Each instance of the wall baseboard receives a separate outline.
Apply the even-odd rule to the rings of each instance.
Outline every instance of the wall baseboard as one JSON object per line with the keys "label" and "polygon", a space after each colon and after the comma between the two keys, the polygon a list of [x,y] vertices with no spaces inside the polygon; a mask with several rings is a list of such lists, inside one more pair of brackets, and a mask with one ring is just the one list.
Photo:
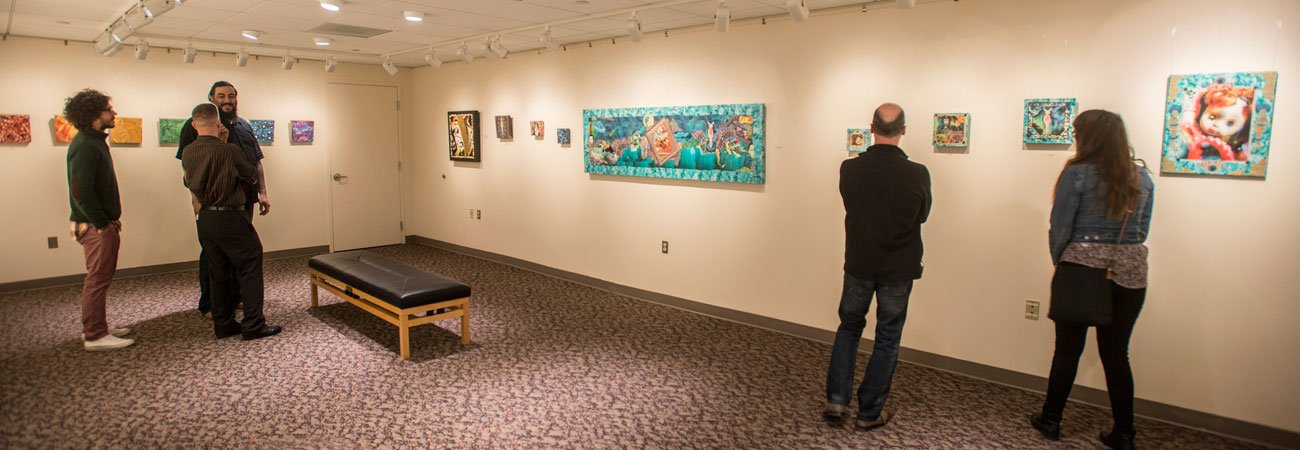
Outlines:
{"label": "wall baseboard", "polygon": [[[406,241],[489,260],[633,298],[828,344],[834,341],[834,332],[749,313],[702,303],[637,288],[626,286],[512,257],[410,234]],[[1300,433],[1215,415],[1168,404],[1136,398],[1134,403],[1135,413],[1144,417],[1263,445],[1280,448],[1300,448]],[[900,351],[900,360],[906,362],[1042,394],[1047,384],[1047,378],[904,347]],[[1106,391],[1085,386],[1075,385],[1071,393],[1072,400],[1103,407],[1110,406]],[[864,338],[859,348],[871,348],[873,341]]]}
{"label": "wall baseboard", "polygon": [[[4,283],[0,283],[0,293],[9,293],[13,292],[71,285],[80,285],[85,277],[85,273],[79,274]],[[114,280],[197,269],[197,259],[190,261],[120,269],[115,272]],[[273,259],[329,253],[329,245],[317,246],[264,252],[263,259]]]}

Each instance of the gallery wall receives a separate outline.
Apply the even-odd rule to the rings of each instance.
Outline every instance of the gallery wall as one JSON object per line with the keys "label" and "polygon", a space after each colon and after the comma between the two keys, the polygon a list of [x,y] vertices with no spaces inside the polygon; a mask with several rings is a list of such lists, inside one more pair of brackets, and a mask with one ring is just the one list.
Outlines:
{"label": "gallery wall", "polygon": [[[843,210],[836,185],[847,129],[867,127],[874,106],[890,100],[905,107],[910,125],[901,147],[932,171],[935,204],[924,230],[926,270],[912,297],[903,346],[944,356],[1046,377],[1054,339],[1051,321],[1024,319],[1025,300],[1046,301],[1052,269],[1046,243],[1052,185],[1072,148],[1022,144],[1020,134],[1024,98],[1075,97],[1081,109],[1106,108],[1125,117],[1137,155],[1158,169],[1167,81],[1171,74],[1264,71],[1279,72],[1271,159],[1266,180],[1157,176],[1149,293],[1131,345],[1139,398],[1292,431],[1300,431],[1300,397],[1293,385],[1300,374],[1294,343],[1300,341],[1294,259],[1300,240],[1292,225],[1300,216],[1300,160],[1297,156],[1295,73],[1300,73],[1300,3],[1292,1],[1143,0],[985,0],[968,2],[924,2],[909,11],[888,8],[815,13],[807,22],[793,23],[787,18],[734,22],[726,34],[708,27],[649,34],[638,44],[625,39],[570,46],[567,50],[517,53],[504,60],[419,68],[413,76],[414,129],[404,159],[410,162],[406,233],[500,254],[636,288],[827,330],[835,329],[843,262]],[[584,174],[580,120],[583,108],[726,104],[763,102],[767,109],[767,184],[751,185]],[[477,109],[483,118],[482,162],[453,162],[448,159],[446,112]],[[928,134],[934,112],[970,112],[972,143],[964,153],[935,149]],[[1078,384],[1106,388],[1092,343],[1080,368]],[[494,115],[514,116],[514,140],[498,141],[492,128]],[[548,133],[541,141],[527,136],[527,123],[544,119]],[[573,146],[555,144],[554,128],[573,128]]]}
{"label": "gallery wall", "polygon": [[[180,184],[181,172],[175,144],[158,144],[158,118],[186,118],[194,105],[204,101],[213,81],[228,80],[238,88],[241,117],[275,121],[275,143],[262,145],[271,213],[254,219],[266,252],[330,245],[328,206],[329,194],[328,168],[331,126],[326,115],[325,82],[341,81],[398,85],[402,95],[409,91],[409,70],[390,77],[377,65],[340,64],[335,72],[326,74],[320,61],[301,61],[289,71],[283,70],[278,56],[249,60],[246,67],[237,67],[231,54],[200,53],[192,65],[182,62],[182,52],[154,48],[143,62],[126,51],[109,58],[95,54],[89,44],[11,37],[0,44],[0,114],[27,114],[32,120],[32,143],[0,145],[0,208],[9,213],[0,242],[0,283],[85,274],[81,247],[67,235],[69,206],[66,176],[66,145],[53,142],[50,120],[61,112],[66,98],[88,86],[109,94],[119,117],[143,118],[143,143],[111,145],[123,206],[123,236],[118,268],[144,267],[197,260],[199,249],[187,190]],[[288,125],[290,120],[314,120],[316,140],[310,144],[290,144]],[[46,238],[57,235],[60,248],[47,249]]]}

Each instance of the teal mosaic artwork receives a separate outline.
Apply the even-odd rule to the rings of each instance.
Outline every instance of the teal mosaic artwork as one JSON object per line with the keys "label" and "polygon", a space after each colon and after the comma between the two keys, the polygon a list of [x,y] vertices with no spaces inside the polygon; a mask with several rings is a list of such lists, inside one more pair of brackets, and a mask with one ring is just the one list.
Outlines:
{"label": "teal mosaic artwork", "polygon": [[871,137],[870,130],[866,128],[848,128],[846,147],[847,151],[860,153],[866,151],[871,144]]}
{"label": "teal mosaic artwork", "polygon": [[274,139],[274,120],[250,120],[249,122],[259,144],[266,144],[273,143]]}
{"label": "teal mosaic artwork", "polygon": [[1040,99],[1025,99],[1023,142],[1033,144],[1073,144],[1073,120],[1077,113],[1077,101],[1073,98],[1040,98]]}
{"label": "teal mosaic artwork", "polygon": [[759,184],[764,183],[765,165],[765,104],[733,104],[692,106],[589,109],[583,111],[584,164],[586,173]]}
{"label": "teal mosaic artwork", "polygon": [[1169,78],[1164,122],[1165,126],[1161,164],[1161,174],[1178,174],[1264,178],[1267,170],[1277,77],[1277,72],[1235,73],[1176,75]]}

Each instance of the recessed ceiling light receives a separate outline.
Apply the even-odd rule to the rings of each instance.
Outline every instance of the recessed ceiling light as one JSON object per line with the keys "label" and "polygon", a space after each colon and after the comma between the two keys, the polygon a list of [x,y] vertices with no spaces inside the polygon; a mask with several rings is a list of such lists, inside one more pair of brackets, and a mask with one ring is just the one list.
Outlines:
{"label": "recessed ceiling light", "polygon": [[327,38],[317,37],[318,38],[314,38],[314,41],[317,46],[328,46],[332,43],[331,39]]}
{"label": "recessed ceiling light", "polygon": [[586,5],[590,3],[588,0],[577,0],[573,3],[580,5]]}
{"label": "recessed ceiling light", "polygon": [[413,22],[422,22],[424,17],[424,13],[417,11],[404,11],[403,13],[405,20]]}
{"label": "recessed ceiling light", "polygon": [[341,10],[341,2],[334,0],[320,0],[320,6],[324,9],[335,12]]}
{"label": "recessed ceiling light", "polygon": [[242,36],[249,39],[254,40],[258,40],[263,33],[262,31],[254,30],[242,30]]}

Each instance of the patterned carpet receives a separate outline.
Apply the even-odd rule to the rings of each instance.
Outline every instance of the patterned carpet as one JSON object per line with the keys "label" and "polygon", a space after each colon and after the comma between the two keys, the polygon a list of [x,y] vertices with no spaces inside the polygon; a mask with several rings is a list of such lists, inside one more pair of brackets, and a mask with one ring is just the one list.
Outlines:
{"label": "patterned carpet", "polygon": [[[635,300],[493,262],[419,245],[402,245],[375,251],[472,285],[472,345],[460,346],[456,319],[412,329],[412,360],[399,359],[397,328],[323,291],[321,308],[310,309],[305,256],[265,262],[268,322],[285,326],[282,335],[257,341],[214,340],[210,323],[193,310],[198,290],[194,271],[118,280],[110,289],[109,323],[130,326],[137,344],[129,349],[98,353],[83,352],[79,338],[79,287],[62,287],[0,295],[0,315],[8,319],[0,332],[0,448],[394,448],[398,447],[485,448],[1099,448],[1096,432],[1110,425],[1108,410],[1071,403],[1060,443],[1047,442],[1026,425],[1026,416],[1038,406],[1042,395],[905,363],[898,368],[888,409],[897,411],[889,426],[867,433],[829,426],[820,418],[829,345]],[[1253,448],[1250,444],[1146,419],[1139,419],[1139,448]]]}

